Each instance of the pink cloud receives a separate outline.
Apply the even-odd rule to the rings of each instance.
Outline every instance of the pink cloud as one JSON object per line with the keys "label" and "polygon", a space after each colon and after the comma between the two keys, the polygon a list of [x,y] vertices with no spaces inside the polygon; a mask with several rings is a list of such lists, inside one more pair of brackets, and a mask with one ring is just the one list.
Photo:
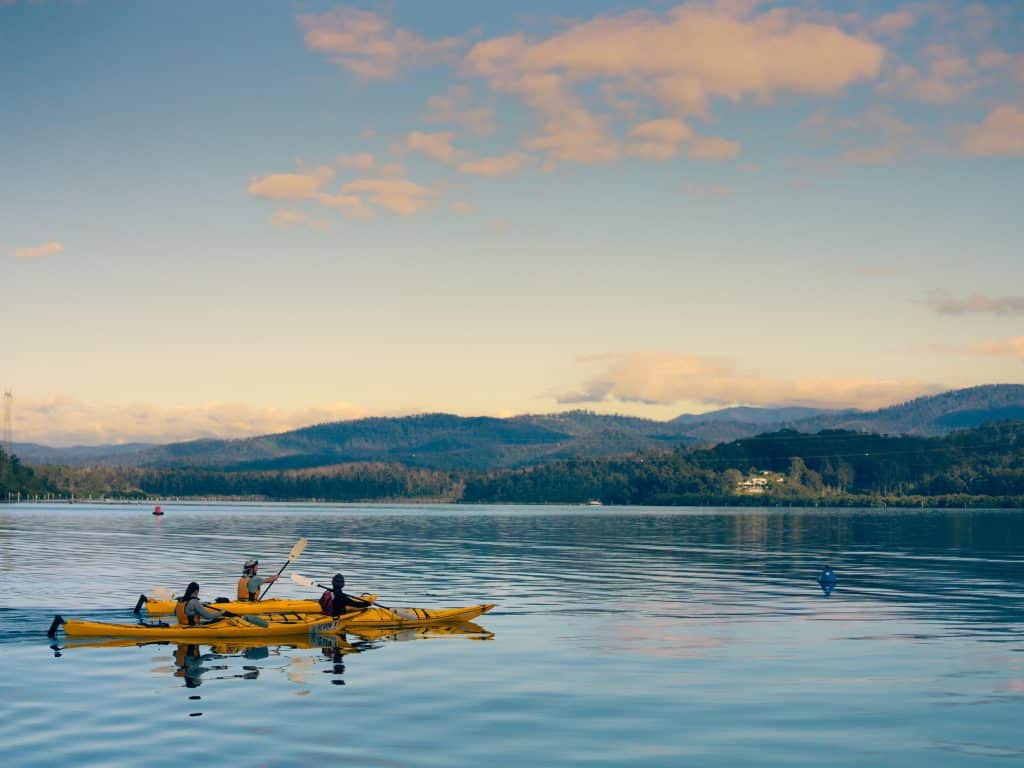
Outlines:
{"label": "pink cloud", "polygon": [[523,168],[531,160],[527,154],[519,152],[512,152],[504,155],[485,157],[463,162],[458,166],[458,170],[463,173],[488,177],[496,177],[511,174]]}
{"label": "pink cloud", "polygon": [[968,351],[975,354],[1000,357],[1010,357],[1024,362],[1024,337],[1013,337],[1003,340],[977,343],[969,347]]}
{"label": "pink cloud", "polygon": [[359,195],[343,194],[334,194],[320,193],[317,199],[320,204],[338,212],[342,217],[351,219],[366,220],[373,218],[374,214],[372,210]]}
{"label": "pink cloud", "polygon": [[580,390],[559,396],[559,401],[565,403],[582,403],[612,400],[667,405],[678,402],[697,402],[709,405],[741,404],[759,406],[801,405],[819,407],[846,407],[877,408],[939,391],[939,387],[922,382],[878,380],[864,378],[774,379],[740,371],[729,361],[692,355],[650,352],[608,357],[605,371],[585,382]]}
{"label": "pink cloud", "polygon": [[967,127],[962,136],[962,148],[968,155],[981,156],[1024,156],[1024,110],[1015,105],[1004,104],[994,108],[980,124]]}
{"label": "pink cloud", "polygon": [[329,228],[329,223],[312,217],[302,211],[286,209],[280,209],[275,212],[271,218],[271,223],[276,227],[283,229],[289,229],[299,227],[304,227],[316,230],[321,230]]}
{"label": "pink cloud", "polygon": [[[680,6],[663,15],[642,10],[578,23],[559,34],[533,43],[520,34],[484,40],[472,48],[462,64],[464,72],[485,78],[493,89],[520,97],[540,118],[541,133],[527,140],[526,147],[547,152],[551,161],[602,162],[619,158],[623,150],[608,131],[607,119],[586,109],[576,94],[580,84],[597,81],[605,95],[627,90],[656,99],[669,113],[706,115],[711,99],[767,101],[784,92],[824,95],[834,94],[855,83],[878,77],[884,52],[876,43],[847,34],[837,27],[802,20],[796,12],[771,10],[751,16],[752,4],[722,3],[714,5]],[[740,146],[713,140],[698,144],[692,153],[699,157],[735,156]],[[654,156],[671,154],[664,143],[638,151]]]}
{"label": "pink cloud", "polygon": [[480,135],[488,135],[495,130],[495,112],[493,108],[482,106],[473,106],[470,88],[463,86],[452,86],[445,93],[432,96],[427,103],[427,111],[421,118],[427,122],[454,124],[458,125]]}
{"label": "pink cloud", "polygon": [[445,132],[427,133],[419,131],[412,131],[400,142],[396,142],[392,147],[392,151],[399,152],[416,152],[442,163],[450,163],[457,159],[458,153],[452,143],[454,136],[453,132]]}
{"label": "pink cloud", "polygon": [[428,207],[432,193],[430,189],[405,179],[375,178],[367,178],[353,181],[342,186],[340,192],[345,195],[368,195],[370,202],[401,216],[409,216]]}
{"label": "pink cloud", "polygon": [[278,200],[294,200],[309,199],[315,197],[322,186],[331,180],[334,175],[334,171],[324,165],[309,173],[288,173],[272,174],[251,180],[248,189],[249,194],[256,197]]}
{"label": "pink cloud", "polygon": [[630,138],[636,140],[627,146],[626,150],[628,155],[651,160],[667,160],[675,157],[678,153],[680,144],[692,138],[692,129],[681,120],[673,118],[653,120],[636,125],[629,132]]}
{"label": "pink cloud", "polygon": [[40,259],[59,254],[64,252],[65,248],[62,243],[55,241],[51,241],[36,246],[16,248],[14,254],[18,257],[24,259]]}
{"label": "pink cloud", "polygon": [[915,21],[914,16],[908,9],[902,9],[897,11],[886,13],[876,19],[872,24],[872,31],[881,36],[898,36],[907,29],[914,25]]}
{"label": "pink cloud", "polygon": [[941,314],[952,315],[979,314],[1008,315],[1024,315],[1024,295],[996,296],[989,296],[981,294],[974,294],[962,299],[955,298],[943,291],[937,291],[930,294],[926,303],[935,311]]}
{"label": "pink cloud", "polygon": [[362,80],[388,79],[396,76],[402,69],[431,64],[452,54],[461,44],[457,38],[429,40],[405,29],[393,26],[386,18],[371,12],[345,6],[318,15],[312,14],[299,15],[298,20],[307,49],[323,54]]}

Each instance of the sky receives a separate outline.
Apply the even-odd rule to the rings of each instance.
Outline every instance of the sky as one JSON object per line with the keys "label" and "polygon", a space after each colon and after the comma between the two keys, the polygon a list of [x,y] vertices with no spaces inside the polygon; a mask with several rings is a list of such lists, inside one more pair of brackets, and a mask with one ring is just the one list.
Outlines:
{"label": "sky", "polygon": [[637,3],[596,0],[305,2],[243,0],[128,3],[109,0],[0,0],[0,386],[11,392],[14,440],[61,445],[247,436],[339,419],[431,412],[499,416],[581,409],[665,419],[736,404],[874,408],[961,386],[1024,381],[1024,2],[711,0]]}

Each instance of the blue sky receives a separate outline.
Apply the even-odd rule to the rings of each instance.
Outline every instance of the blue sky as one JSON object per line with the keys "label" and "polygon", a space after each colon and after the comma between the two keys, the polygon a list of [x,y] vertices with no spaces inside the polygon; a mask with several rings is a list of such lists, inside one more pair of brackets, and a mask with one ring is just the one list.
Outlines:
{"label": "blue sky", "polygon": [[15,438],[60,444],[254,434],[335,418],[434,411],[499,415],[581,408],[662,418],[736,403],[874,407],[949,388],[1023,379],[1024,307],[1019,211],[1024,185],[1024,7],[1015,2],[649,2],[126,3],[0,1],[0,87],[7,115],[0,125],[2,283],[0,384],[15,392]]}

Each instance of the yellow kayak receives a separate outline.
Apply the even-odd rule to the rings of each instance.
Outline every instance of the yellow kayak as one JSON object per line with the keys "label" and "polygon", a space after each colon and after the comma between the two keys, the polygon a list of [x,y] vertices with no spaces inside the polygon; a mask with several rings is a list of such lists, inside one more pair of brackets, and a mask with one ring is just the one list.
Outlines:
{"label": "yellow kayak", "polygon": [[467,622],[490,611],[496,604],[483,604],[465,607],[440,609],[408,608],[385,608],[381,606],[374,606],[342,615],[339,619],[341,624],[339,631],[346,631],[358,634],[365,629],[399,629],[425,627],[448,624],[456,624]]}
{"label": "yellow kayak", "polygon": [[482,604],[468,607],[440,609],[371,607],[352,611],[334,619],[318,613],[258,614],[243,616],[225,617],[209,623],[192,626],[166,623],[150,624],[124,624],[68,619],[56,615],[47,634],[52,638],[61,626],[68,637],[112,637],[157,640],[177,640],[199,643],[209,639],[283,637],[310,634],[342,634],[348,630],[358,634],[361,629],[401,629],[467,622],[491,610],[495,604]]}
{"label": "yellow kayak", "polygon": [[49,635],[53,637],[58,628],[62,627],[67,637],[105,637],[132,638],[148,640],[174,640],[201,643],[231,638],[259,638],[284,637],[317,633],[331,634],[340,632],[346,618],[334,620],[329,617],[304,615],[300,617],[289,617],[274,615],[259,617],[263,626],[252,623],[241,617],[226,617],[209,623],[194,626],[174,624],[123,624],[71,619],[64,619],[58,615],[51,626]]}
{"label": "yellow kayak", "polygon": [[[321,614],[321,606],[317,600],[272,598],[260,601],[236,601],[204,603],[206,608],[225,611],[241,615],[298,613],[305,614]],[[141,594],[135,610],[138,614],[144,609],[149,616],[173,615],[175,611],[176,601],[151,599]],[[373,602],[377,595],[361,595],[361,599]]]}

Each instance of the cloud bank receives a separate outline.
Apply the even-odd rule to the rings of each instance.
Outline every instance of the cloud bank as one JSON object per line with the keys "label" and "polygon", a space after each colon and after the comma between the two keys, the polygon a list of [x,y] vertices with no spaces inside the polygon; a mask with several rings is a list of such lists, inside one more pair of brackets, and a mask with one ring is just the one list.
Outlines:
{"label": "cloud bank", "polygon": [[593,403],[611,400],[667,406],[679,402],[697,402],[711,406],[745,405],[758,406],[805,406],[829,408],[853,407],[871,409],[942,391],[942,387],[918,381],[891,381],[860,378],[800,379],[775,379],[741,371],[731,361],[706,357],[654,352],[607,357],[605,370],[585,382],[580,390],[557,396],[560,403]]}
{"label": "cloud bank", "polygon": [[84,402],[61,394],[43,399],[19,399],[15,401],[13,424],[15,442],[34,442],[54,446],[116,444],[132,442],[161,443],[206,438],[240,438],[285,431],[317,423],[359,418],[369,415],[367,410],[342,402],[322,406],[291,410],[234,403],[215,402],[169,408],[143,404],[123,406]]}

